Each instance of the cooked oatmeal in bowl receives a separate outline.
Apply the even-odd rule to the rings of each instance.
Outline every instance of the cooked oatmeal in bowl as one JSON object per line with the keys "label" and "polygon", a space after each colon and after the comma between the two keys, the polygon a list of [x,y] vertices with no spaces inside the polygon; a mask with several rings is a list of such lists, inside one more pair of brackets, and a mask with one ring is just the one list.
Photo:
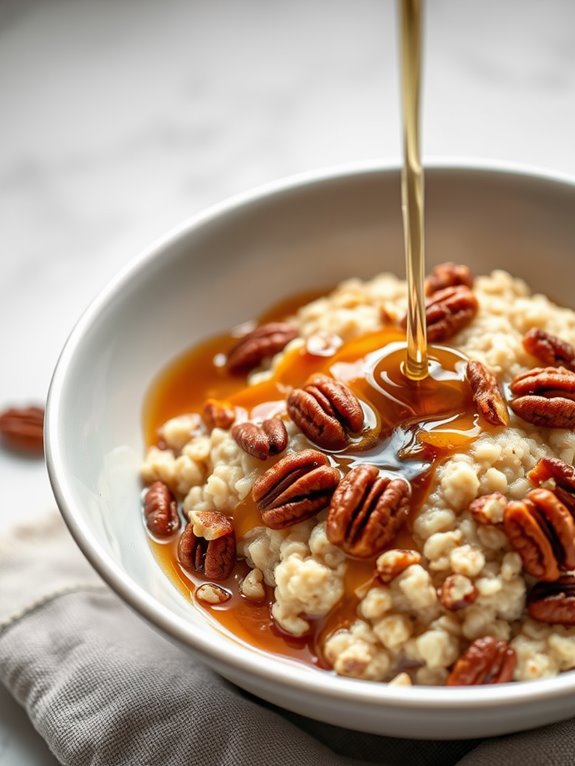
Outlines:
{"label": "cooked oatmeal in bowl", "polygon": [[144,483],[143,513],[154,552],[181,590],[225,629],[252,646],[307,662],[339,675],[397,685],[474,685],[538,679],[575,668],[575,366],[575,311],[558,306],[503,270],[474,278],[468,268],[449,263],[436,267],[426,281],[430,376],[417,384],[404,378],[406,285],[389,273],[365,281],[350,279],[325,295],[281,305],[262,320],[201,344],[161,374],[150,390],[146,406],[148,448],[141,472]]}

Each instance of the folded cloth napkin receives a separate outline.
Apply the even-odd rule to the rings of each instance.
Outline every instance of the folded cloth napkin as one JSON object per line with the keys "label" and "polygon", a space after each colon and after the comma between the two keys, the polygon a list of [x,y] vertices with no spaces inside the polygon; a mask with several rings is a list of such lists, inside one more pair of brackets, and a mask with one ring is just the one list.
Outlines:
{"label": "folded cloth napkin", "polygon": [[204,766],[356,766],[363,764],[437,766],[561,765],[574,763],[575,723],[571,721],[520,734],[483,741],[428,742],[367,735],[327,725],[276,708],[233,686],[157,633],[135,615],[100,581],[81,555],[55,512],[41,523],[12,530],[0,539],[0,679],[23,707],[60,762],[69,766],[137,764]]}

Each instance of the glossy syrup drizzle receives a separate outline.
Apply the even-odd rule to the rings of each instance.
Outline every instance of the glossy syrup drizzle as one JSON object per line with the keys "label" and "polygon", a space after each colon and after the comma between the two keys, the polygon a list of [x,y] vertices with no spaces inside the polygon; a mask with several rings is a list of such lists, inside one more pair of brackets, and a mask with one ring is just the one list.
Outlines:
{"label": "glossy syrup drizzle", "polygon": [[[394,326],[348,342],[330,357],[311,355],[304,346],[287,352],[270,380],[247,387],[244,379],[230,376],[212,361],[236,341],[230,333],[198,345],[163,371],[151,387],[144,410],[144,424],[148,443],[155,443],[159,426],[169,418],[187,412],[200,412],[207,398],[225,399],[236,406],[245,408],[250,416],[284,412],[287,393],[292,387],[304,385],[310,373],[324,372],[348,383],[362,402],[366,418],[366,429],[346,450],[332,455],[333,462],[345,471],[363,462],[374,464],[384,473],[401,474],[412,483],[411,516],[390,547],[413,548],[412,526],[427,495],[435,466],[448,455],[466,446],[478,433],[478,425],[465,375],[466,360],[460,353],[442,346],[429,348],[429,376],[418,383],[409,383],[405,376],[405,334]],[[247,571],[246,564],[239,561],[231,578],[221,584],[232,592],[232,598],[222,606],[206,607],[194,601],[234,637],[260,649],[323,667],[321,648],[324,637],[335,629],[351,623],[355,617],[359,596],[373,579],[374,562],[349,559],[345,581],[345,597],[325,619],[313,620],[310,634],[300,639],[282,634],[271,618],[271,588],[264,604],[252,604],[239,593],[239,582]],[[185,595],[193,600],[193,591],[204,580],[180,567],[176,557],[175,541],[162,544],[151,540],[152,546],[164,569]],[[234,511],[234,526],[239,540],[261,523],[259,512],[249,496]],[[284,318],[309,299],[307,295],[266,314],[265,321]]]}

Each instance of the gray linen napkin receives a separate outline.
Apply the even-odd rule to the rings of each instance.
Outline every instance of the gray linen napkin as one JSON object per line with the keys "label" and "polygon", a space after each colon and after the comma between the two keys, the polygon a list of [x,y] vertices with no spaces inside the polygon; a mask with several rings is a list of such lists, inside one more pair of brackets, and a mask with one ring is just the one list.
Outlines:
{"label": "gray linen napkin", "polygon": [[0,679],[26,711],[56,757],[67,766],[114,766],[121,764],[167,764],[195,766],[358,766],[362,764],[441,766],[499,766],[503,763],[529,766],[574,764],[575,723],[571,721],[530,732],[484,741],[428,742],[367,735],[327,725],[275,708],[233,686],[148,627],[102,584],[83,559],[55,513],[43,523],[14,530],[0,539]]}

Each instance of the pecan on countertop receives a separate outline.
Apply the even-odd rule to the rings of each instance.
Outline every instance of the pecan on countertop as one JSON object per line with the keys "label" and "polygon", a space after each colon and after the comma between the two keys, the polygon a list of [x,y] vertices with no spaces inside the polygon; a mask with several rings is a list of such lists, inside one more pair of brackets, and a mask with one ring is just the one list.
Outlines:
{"label": "pecan on countertop", "polygon": [[378,554],[386,545],[392,541],[409,514],[411,487],[405,479],[394,479],[381,475],[378,468],[372,465],[363,464],[350,470],[341,481],[331,500],[327,523],[327,536],[331,543],[338,546],[349,555],[361,558],[367,558]]}
{"label": "pecan on countertop", "polygon": [[268,527],[274,529],[283,529],[313,516],[328,506],[332,495],[339,482],[340,474],[338,470],[329,465],[328,457],[315,450],[310,449],[287,455],[272,466],[253,484],[252,497],[260,511],[263,523]]}
{"label": "pecan on countertop", "polygon": [[192,511],[190,515],[190,521],[184,530],[178,542],[177,555],[181,565],[190,571],[202,574],[208,580],[223,580],[231,575],[236,559],[236,547],[234,530],[232,522],[225,514],[215,511]]}
{"label": "pecan on countertop", "polygon": [[511,392],[515,398],[510,402],[511,409],[520,417],[528,422],[541,427],[565,428],[570,429],[575,428],[575,373],[564,368],[547,367],[534,369],[519,375],[513,380],[510,386]]}
{"label": "pecan on countertop", "polygon": [[298,330],[294,325],[284,322],[272,322],[257,327],[251,332],[239,340],[229,351],[227,355],[226,366],[229,372],[233,374],[245,374],[257,367],[267,358],[271,357],[283,350],[288,343],[298,335]]}
{"label": "pecan on countertop", "polygon": [[526,351],[544,364],[563,367],[571,371],[575,371],[575,348],[569,343],[539,328],[532,328],[523,336],[523,345]]}
{"label": "pecan on countertop", "polygon": [[14,407],[4,410],[0,415],[0,436],[4,444],[11,449],[29,453],[41,455],[43,450],[43,438],[44,408],[36,406],[18,408]]}
{"label": "pecan on countertop", "polygon": [[170,537],[179,529],[180,521],[178,516],[176,499],[166,484],[160,481],[155,481],[150,486],[146,493],[144,503],[144,514],[147,527],[150,532],[157,537],[162,538]]}
{"label": "pecan on countertop", "polygon": [[575,626],[575,574],[565,574],[554,582],[540,582],[535,585],[528,596],[527,603],[528,613],[533,619],[550,624],[559,624],[567,626]]}
{"label": "pecan on countertop", "polygon": [[474,402],[480,415],[490,424],[496,426],[503,426],[509,424],[509,416],[506,403],[500,390],[495,377],[484,365],[477,361],[468,361],[466,372],[466,376],[471,388]]}
{"label": "pecan on countertop", "polygon": [[364,417],[362,409],[356,396],[346,384],[319,373],[310,377],[303,388],[296,388],[290,394],[287,401],[287,413],[309,440],[323,449],[332,450],[342,450],[349,442],[349,433],[359,433],[363,427]]}
{"label": "pecan on countertop", "polygon": [[271,455],[279,454],[286,449],[288,442],[288,435],[284,422],[280,418],[274,417],[263,421],[260,425],[250,422],[246,422],[234,425],[231,430],[231,434],[238,445],[248,454],[259,460],[265,460]]}
{"label": "pecan on countertop", "polygon": [[446,682],[448,686],[461,685],[482,685],[511,682],[513,675],[516,663],[516,654],[506,641],[498,640],[489,636],[485,636],[474,641],[461,658],[457,661]]}
{"label": "pecan on countertop", "polygon": [[523,501],[512,501],[508,503],[504,513],[504,528],[510,543],[521,557],[524,569],[535,578],[546,581],[554,581],[560,577],[561,571],[575,568],[575,523],[570,513],[553,492],[539,488],[529,491]]}

